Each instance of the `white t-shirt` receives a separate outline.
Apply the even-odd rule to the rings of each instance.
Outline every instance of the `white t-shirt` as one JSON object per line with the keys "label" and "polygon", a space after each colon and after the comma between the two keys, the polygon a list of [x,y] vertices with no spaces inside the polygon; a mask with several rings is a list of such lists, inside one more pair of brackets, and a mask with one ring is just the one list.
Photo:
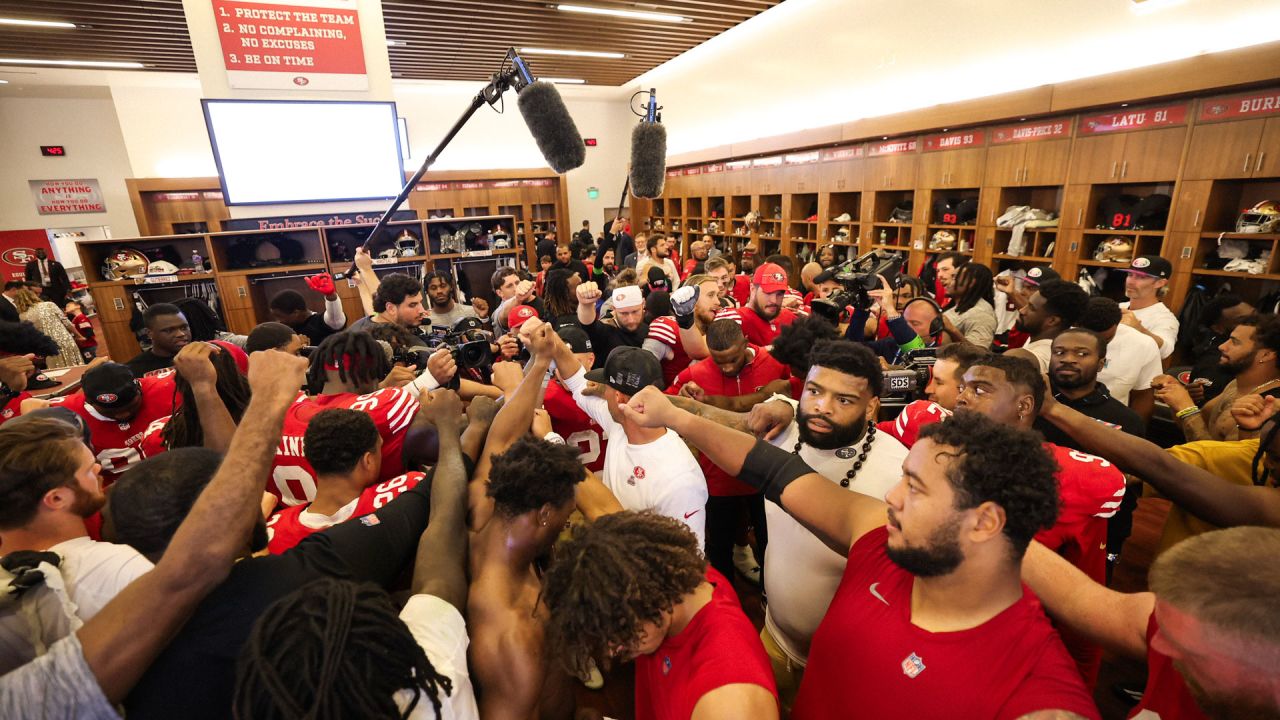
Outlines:
{"label": "white t-shirt", "polygon": [[[1180,325],[1178,318],[1161,301],[1143,309],[1131,311],[1147,331],[1162,338],[1163,342],[1158,348],[1162,359],[1170,356],[1174,349]],[[1121,309],[1129,309],[1130,302],[1120,304]]]}
{"label": "white t-shirt", "polygon": [[622,425],[614,421],[604,398],[582,395],[587,383],[583,369],[563,383],[571,391],[578,405],[603,428],[609,440],[601,479],[625,509],[635,511],[650,510],[686,524],[696,534],[700,547],[705,547],[705,509],[708,493],[705,477],[695,458],[679,435],[669,429],[660,439],[641,445],[629,443]]}
{"label": "white t-shirt", "polygon": [[1039,360],[1041,373],[1047,373],[1048,371],[1052,348],[1052,339],[1042,339],[1026,343],[1022,348],[1031,353]]}
{"label": "white t-shirt", "polygon": [[1153,339],[1133,328],[1119,323],[1114,338],[1107,344],[1107,356],[1097,379],[1106,386],[1112,397],[1128,406],[1130,391],[1149,389],[1153,378],[1163,373],[1160,350]]}
{"label": "white t-shirt", "polygon": [[678,269],[671,257],[664,258],[660,263],[656,258],[651,256],[637,262],[637,275],[642,286],[647,284],[648,280],[648,268],[655,265],[661,268],[668,277],[672,288],[675,288],[679,281],[679,276]]}
{"label": "white t-shirt", "polygon": [[[769,540],[766,550],[764,579],[768,602],[764,624],[779,646],[794,663],[802,666],[806,663],[811,639],[828,608],[844,573],[846,558],[835,552],[774,502],[765,502]],[[881,500],[900,479],[907,449],[893,437],[878,431],[866,461],[847,489]],[[827,451],[801,446],[800,457],[813,469],[834,483],[842,481],[861,450],[861,440],[850,447]],[[799,432],[797,423],[793,422],[771,442],[789,452],[794,448]],[[772,399],[785,400],[798,409],[798,402],[776,394]]]}
{"label": "white t-shirt", "polygon": [[[439,597],[419,593],[411,597],[399,615],[423,650],[437,673],[451,679],[451,691],[446,697],[441,689],[441,720],[470,720],[479,718],[473,687],[470,680],[467,662],[469,639],[464,618],[454,606]],[[435,720],[436,715],[429,698],[420,694],[417,704],[409,718],[413,720]],[[412,693],[408,690],[400,690],[394,698],[402,712],[412,700]]]}

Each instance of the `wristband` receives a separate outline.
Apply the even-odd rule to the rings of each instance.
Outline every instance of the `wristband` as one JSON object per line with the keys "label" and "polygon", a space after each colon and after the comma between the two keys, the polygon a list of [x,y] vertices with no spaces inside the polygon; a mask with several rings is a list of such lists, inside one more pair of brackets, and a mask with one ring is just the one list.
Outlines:
{"label": "wristband", "polygon": [[816,472],[799,457],[774,446],[762,440],[757,440],[755,445],[747,455],[737,479],[763,491],[766,498],[781,506],[781,496],[787,485],[798,478]]}
{"label": "wristband", "polygon": [[566,445],[565,439],[559,434],[554,431],[549,431],[542,439],[547,442],[560,445]]}
{"label": "wristband", "polygon": [[1178,419],[1183,419],[1200,413],[1201,409],[1198,407],[1193,405],[1177,412],[1174,417]]}

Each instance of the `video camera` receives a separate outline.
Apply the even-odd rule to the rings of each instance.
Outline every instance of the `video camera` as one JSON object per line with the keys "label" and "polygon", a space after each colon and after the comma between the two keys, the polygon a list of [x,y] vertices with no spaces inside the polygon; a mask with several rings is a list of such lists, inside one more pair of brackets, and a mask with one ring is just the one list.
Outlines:
{"label": "video camera", "polygon": [[905,354],[906,362],[905,366],[899,369],[886,370],[883,374],[884,381],[880,397],[883,403],[904,405],[924,396],[924,392],[931,380],[933,366],[936,362],[937,347],[913,349]]}
{"label": "video camera", "polygon": [[492,340],[491,333],[481,329],[479,321],[474,318],[462,318],[445,334],[427,332],[420,333],[427,344],[427,348],[405,348],[397,351],[397,361],[400,353],[406,353],[414,358],[403,362],[411,362],[420,371],[426,368],[426,359],[439,348],[443,347],[449,350],[459,371],[473,369],[486,372],[493,366],[494,358],[491,346]]}
{"label": "video camera", "polygon": [[813,278],[816,284],[834,280],[841,284],[841,289],[826,298],[815,298],[810,305],[816,314],[834,324],[838,324],[842,312],[849,306],[862,310],[869,309],[872,303],[868,292],[881,287],[879,276],[883,276],[889,283],[890,287],[895,287],[904,259],[901,253],[894,251],[875,250],[830,268]]}

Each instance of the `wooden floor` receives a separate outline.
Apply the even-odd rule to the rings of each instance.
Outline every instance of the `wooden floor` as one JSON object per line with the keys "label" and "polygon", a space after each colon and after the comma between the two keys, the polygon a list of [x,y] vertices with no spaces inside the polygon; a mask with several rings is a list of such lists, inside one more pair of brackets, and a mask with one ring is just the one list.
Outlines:
{"label": "wooden floor", "polygon": [[[1168,506],[1167,501],[1142,499],[1135,514],[1133,530],[1113,575],[1112,586],[1118,590],[1129,592],[1145,590],[1147,572],[1158,544]],[[607,674],[604,689],[597,691],[589,690],[578,684],[578,720],[598,720],[603,717],[619,720],[633,720],[634,695],[633,666],[629,663]],[[1119,720],[1126,717],[1131,705],[1120,700],[1111,688],[1118,684],[1141,689],[1145,682],[1145,663],[1108,655],[1104,658],[1095,695],[1095,699],[1104,720]],[[760,590],[739,577],[734,582],[748,616],[758,628],[763,626],[763,613]]]}

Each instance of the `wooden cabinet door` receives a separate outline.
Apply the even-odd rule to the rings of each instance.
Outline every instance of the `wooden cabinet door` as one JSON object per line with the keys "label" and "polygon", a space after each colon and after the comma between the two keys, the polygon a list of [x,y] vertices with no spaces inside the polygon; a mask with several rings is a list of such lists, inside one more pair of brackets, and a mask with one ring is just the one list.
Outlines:
{"label": "wooden cabinet door", "polygon": [[1063,183],[1071,153],[1071,139],[1063,139],[1028,143],[1026,149],[1020,184],[1028,186],[1051,185],[1059,185]]}
{"label": "wooden cabinet door", "polygon": [[1060,211],[1060,227],[1064,229],[1076,229],[1084,227],[1087,220],[1085,214],[1089,200],[1090,185],[1068,185],[1064,193],[1062,207]]}
{"label": "wooden cabinet door", "polygon": [[911,189],[915,187],[917,176],[917,161],[918,157],[915,153],[886,156],[886,189]]}
{"label": "wooden cabinet door", "polygon": [[1187,129],[1183,127],[1176,127],[1129,133],[1126,140],[1119,178],[1126,181],[1170,181],[1177,177],[1182,151]]}
{"label": "wooden cabinet door", "polygon": [[1070,183],[1088,183],[1118,181],[1121,162],[1123,158],[1126,138],[1126,134],[1121,133],[1111,135],[1077,138],[1072,149],[1072,166],[1070,176]]}
{"label": "wooden cabinet door", "polygon": [[947,187],[974,188],[981,186],[987,148],[972,148],[941,153],[947,155],[948,172],[947,177]]}
{"label": "wooden cabinet door", "polygon": [[1020,184],[1020,178],[1026,152],[1026,145],[1017,143],[1002,145],[995,145],[988,148],[987,153],[984,177],[984,185],[991,187],[1002,187]]}
{"label": "wooden cabinet door", "polygon": [[1194,128],[1186,164],[1183,171],[1183,178],[1189,180],[1202,180],[1249,177],[1253,170],[1253,164],[1259,149],[1259,143],[1266,120],[1252,120],[1201,125]]}
{"label": "wooden cabinet door", "polygon": [[1174,231],[1202,232],[1212,184],[1212,180],[1183,180],[1178,185],[1168,229]]}
{"label": "wooden cabinet door", "polygon": [[778,194],[782,192],[781,173],[785,168],[775,167],[761,167],[751,169],[752,179],[752,184],[757,194]]}
{"label": "wooden cabinet door", "polygon": [[734,195],[750,195],[752,190],[751,183],[751,171],[748,169],[744,170],[730,171],[725,172],[725,190],[727,194]]}
{"label": "wooden cabinet door", "polygon": [[725,194],[725,190],[726,180],[724,171],[717,173],[713,173],[701,176],[703,178],[704,192],[707,196],[721,196]]}
{"label": "wooden cabinet door", "polygon": [[862,174],[863,166],[860,160],[826,162],[819,165],[818,182],[818,189],[822,192],[845,192],[862,190]]}
{"label": "wooden cabinet door", "polygon": [[925,153],[920,157],[918,173],[920,187],[929,188],[939,188],[948,186],[946,181],[949,170],[948,153],[944,152]]}
{"label": "wooden cabinet door", "polygon": [[1258,150],[1258,156],[1254,163],[1254,177],[1275,177],[1280,176],[1280,118],[1272,118],[1265,121]]}
{"label": "wooden cabinet door", "polygon": [[781,172],[783,177],[782,186],[782,193],[814,193],[818,191],[819,183],[819,166],[815,164],[806,164],[804,165],[795,165],[784,167]]}

